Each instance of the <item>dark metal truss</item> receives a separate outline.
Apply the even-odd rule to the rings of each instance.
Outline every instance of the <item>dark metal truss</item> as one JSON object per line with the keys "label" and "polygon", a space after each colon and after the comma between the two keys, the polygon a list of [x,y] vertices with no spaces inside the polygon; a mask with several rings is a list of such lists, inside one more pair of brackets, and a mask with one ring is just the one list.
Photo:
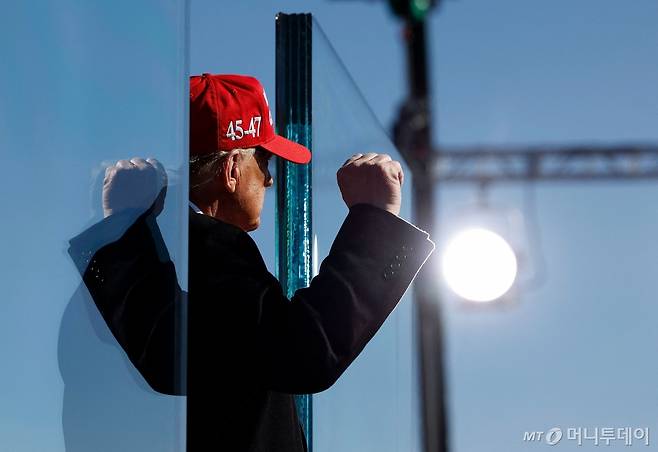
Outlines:
{"label": "dark metal truss", "polygon": [[431,166],[431,173],[437,182],[480,182],[478,183],[525,181],[573,181],[653,179],[658,178],[658,145],[623,145],[619,146],[573,146],[543,147],[516,149],[504,148],[468,148],[434,152],[428,162]]}

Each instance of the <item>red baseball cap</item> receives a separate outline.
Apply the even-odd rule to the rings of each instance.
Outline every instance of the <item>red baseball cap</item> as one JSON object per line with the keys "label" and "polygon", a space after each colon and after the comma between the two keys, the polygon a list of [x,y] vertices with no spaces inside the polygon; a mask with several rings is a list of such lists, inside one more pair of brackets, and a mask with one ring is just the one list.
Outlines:
{"label": "red baseball cap", "polygon": [[271,114],[265,92],[259,81],[254,77],[239,75],[216,75],[205,73],[200,76],[190,76],[190,155],[195,156],[206,154],[220,150],[227,151],[238,148],[246,148],[261,147],[291,162],[304,164],[311,160],[311,153],[309,149],[275,133]]}

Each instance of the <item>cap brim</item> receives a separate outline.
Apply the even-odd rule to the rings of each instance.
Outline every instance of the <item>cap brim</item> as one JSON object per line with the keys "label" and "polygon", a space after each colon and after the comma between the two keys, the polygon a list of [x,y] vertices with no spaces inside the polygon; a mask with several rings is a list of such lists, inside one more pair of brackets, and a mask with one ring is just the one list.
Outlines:
{"label": "cap brim", "polygon": [[305,164],[310,162],[311,158],[311,153],[309,149],[304,146],[287,139],[276,134],[273,139],[265,143],[259,145],[259,146],[276,155],[294,163]]}

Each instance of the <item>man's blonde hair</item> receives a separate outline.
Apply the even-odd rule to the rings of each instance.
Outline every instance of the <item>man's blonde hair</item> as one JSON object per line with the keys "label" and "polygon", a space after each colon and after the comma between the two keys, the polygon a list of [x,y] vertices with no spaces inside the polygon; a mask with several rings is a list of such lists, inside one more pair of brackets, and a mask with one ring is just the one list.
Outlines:
{"label": "man's blonde hair", "polygon": [[226,158],[235,151],[238,151],[242,159],[254,154],[256,149],[254,148],[237,148],[230,151],[217,151],[190,157],[189,168],[190,190],[193,190],[206,184],[212,180],[225,162]]}

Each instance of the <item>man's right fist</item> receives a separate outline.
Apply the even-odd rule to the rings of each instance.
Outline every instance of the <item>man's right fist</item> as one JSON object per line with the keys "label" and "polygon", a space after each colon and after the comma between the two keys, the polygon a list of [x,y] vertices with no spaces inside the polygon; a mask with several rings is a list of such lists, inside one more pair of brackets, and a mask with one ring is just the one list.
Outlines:
{"label": "man's right fist", "polygon": [[119,160],[116,164],[106,168],[102,197],[104,216],[107,217],[118,212],[130,209],[144,211],[154,205],[154,212],[156,216],[163,210],[167,184],[167,176],[166,171],[160,162],[152,158],[146,159],[136,157],[129,160]]}
{"label": "man's right fist", "polygon": [[401,203],[401,189],[404,177],[403,171],[400,163],[391,159],[390,155],[371,153],[364,154],[356,154],[344,163],[337,173],[338,184],[344,201],[348,207],[361,203],[369,204],[385,210],[395,215],[399,215]]}

